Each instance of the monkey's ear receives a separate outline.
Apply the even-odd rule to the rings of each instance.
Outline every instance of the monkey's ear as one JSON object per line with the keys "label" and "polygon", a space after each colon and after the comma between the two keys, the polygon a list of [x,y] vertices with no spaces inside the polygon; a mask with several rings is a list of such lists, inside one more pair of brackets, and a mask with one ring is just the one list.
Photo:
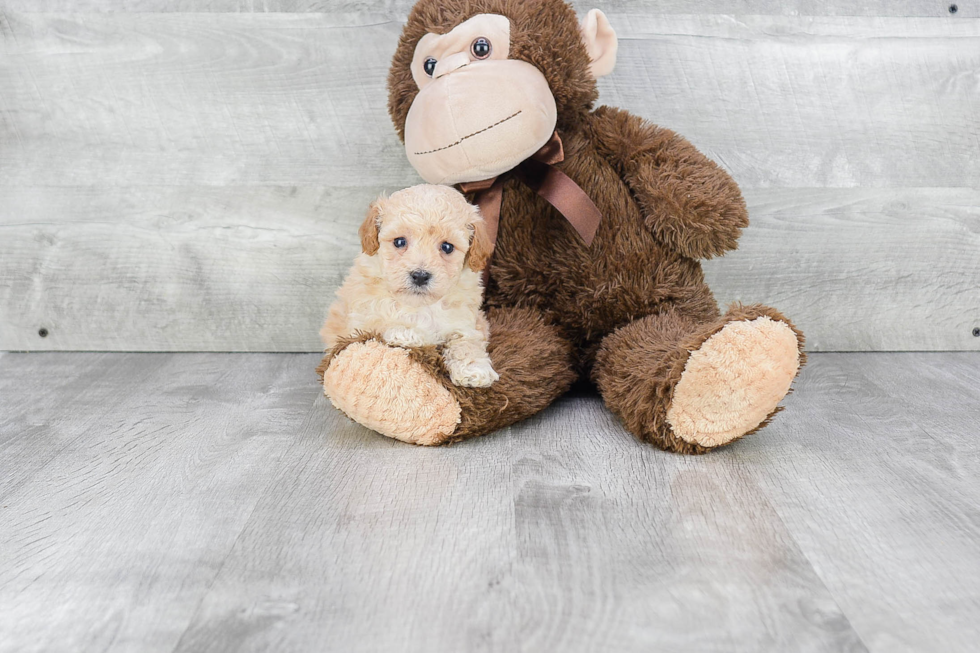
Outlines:
{"label": "monkey's ear", "polygon": [[359,229],[359,235],[363,252],[369,255],[374,255],[379,250],[379,234],[382,212],[381,214],[383,198],[379,198],[371,204],[364,220]]}
{"label": "monkey's ear", "polygon": [[470,246],[466,256],[465,263],[472,271],[479,272],[485,268],[493,251],[493,243],[491,243],[486,224],[482,218],[471,223],[474,231]]}
{"label": "monkey's ear", "polygon": [[590,72],[595,79],[608,74],[615,68],[618,45],[618,39],[605,14],[598,9],[593,9],[582,19],[580,27],[590,60]]}

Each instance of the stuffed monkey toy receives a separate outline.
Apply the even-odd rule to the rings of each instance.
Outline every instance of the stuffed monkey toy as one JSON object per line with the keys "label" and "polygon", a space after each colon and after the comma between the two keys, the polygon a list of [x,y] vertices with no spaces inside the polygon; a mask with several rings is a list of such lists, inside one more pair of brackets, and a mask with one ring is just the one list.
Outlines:
{"label": "stuffed monkey toy", "polygon": [[[496,244],[486,274],[485,305],[490,326],[489,354],[500,379],[487,389],[453,386],[435,348],[408,349],[384,345],[376,333],[345,339],[328,351],[318,369],[327,397],[352,419],[391,438],[422,445],[439,445],[489,433],[541,411],[580,378],[592,380],[606,405],[637,438],[669,451],[698,454],[729,443],[768,424],[804,361],[802,334],[779,312],[763,305],[733,305],[722,315],[704,279],[700,262],[735,248],[742,229],[748,225],[746,205],[732,178],[679,135],[614,107],[592,108],[597,97],[596,79],[613,71],[618,39],[603,13],[592,9],[580,23],[571,7],[561,0],[420,0],[411,12],[389,69],[389,113],[412,165],[428,183],[456,185],[480,205]],[[377,228],[366,221],[361,234]]]}

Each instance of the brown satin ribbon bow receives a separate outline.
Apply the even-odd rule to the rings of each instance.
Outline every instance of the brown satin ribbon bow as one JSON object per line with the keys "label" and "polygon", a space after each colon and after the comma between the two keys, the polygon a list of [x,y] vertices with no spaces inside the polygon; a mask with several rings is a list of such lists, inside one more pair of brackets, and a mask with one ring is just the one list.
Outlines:
{"label": "brown satin ribbon bow", "polygon": [[475,201],[481,211],[491,243],[495,244],[498,229],[504,181],[510,174],[537,193],[563,215],[587,245],[591,245],[602,217],[600,212],[590,197],[571,179],[552,165],[564,160],[563,144],[556,131],[548,142],[532,156],[521,163],[509,173],[483,181],[458,184],[463,193],[475,193]]}

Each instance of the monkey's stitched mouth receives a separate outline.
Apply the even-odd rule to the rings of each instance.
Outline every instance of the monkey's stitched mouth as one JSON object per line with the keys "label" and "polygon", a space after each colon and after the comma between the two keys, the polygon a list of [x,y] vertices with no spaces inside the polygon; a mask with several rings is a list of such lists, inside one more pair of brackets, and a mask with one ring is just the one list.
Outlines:
{"label": "monkey's stitched mouth", "polygon": [[467,135],[448,145],[428,151],[416,152],[413,155],[422,155],[442,151],[458,145],[464,141],[474,136],[478,135],[504,123],[522,113],[522,109],[507,117],[502,119],[491,125]]}

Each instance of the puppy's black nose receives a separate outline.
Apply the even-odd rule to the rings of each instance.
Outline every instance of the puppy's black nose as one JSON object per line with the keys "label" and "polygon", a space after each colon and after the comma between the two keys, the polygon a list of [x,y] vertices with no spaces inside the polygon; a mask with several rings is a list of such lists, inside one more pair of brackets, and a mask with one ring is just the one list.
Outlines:
{"label": "puppy's black nose", "polygon": [[414,284],[419,287],[425,286],[428,283],[432,276],[430,272],[423,270],[414,270],[410,275]]}

